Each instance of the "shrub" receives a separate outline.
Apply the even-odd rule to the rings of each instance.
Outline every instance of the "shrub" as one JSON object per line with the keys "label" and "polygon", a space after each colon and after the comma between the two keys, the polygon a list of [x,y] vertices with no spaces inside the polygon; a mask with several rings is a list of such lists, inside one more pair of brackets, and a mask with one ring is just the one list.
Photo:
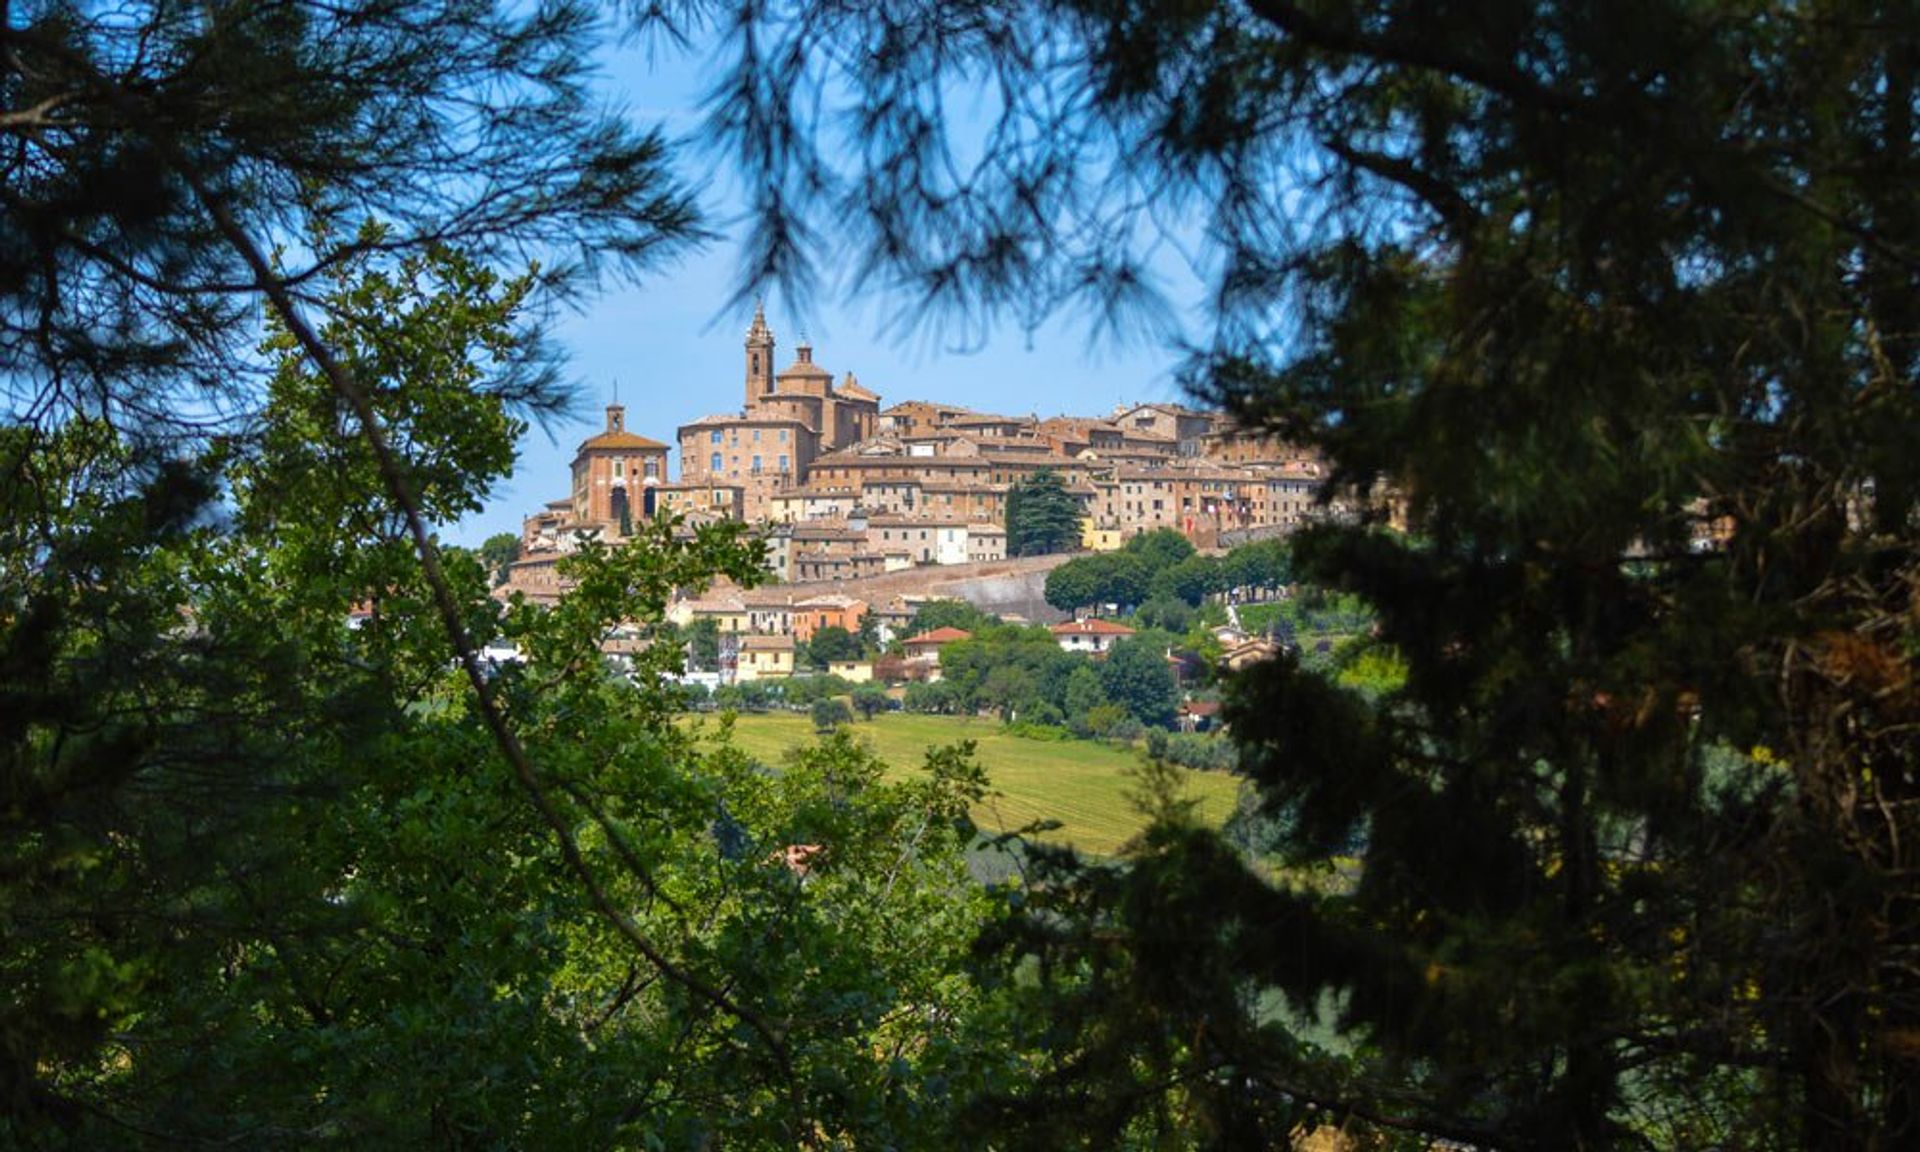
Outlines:
{"label": "shrub", "polygon": [[824,698],[815,701],[811,708],[811,717],[816,730],[823,733],[830,732],[837,726],[851,721],[852,715],[845,701],[837,698]]}
{"label": "shrub", "polygon": [[1005,731],[1010,735],[1026,739],[1048,742],[1056,742],[1074,739],[1074,734],[1064,726],[1021,720],[1005,726]]}

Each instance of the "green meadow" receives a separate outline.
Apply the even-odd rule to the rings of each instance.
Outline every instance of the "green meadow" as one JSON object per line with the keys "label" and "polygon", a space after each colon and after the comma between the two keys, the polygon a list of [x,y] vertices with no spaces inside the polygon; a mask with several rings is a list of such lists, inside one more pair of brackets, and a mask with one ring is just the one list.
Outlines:
{"label": "green meadow", "polygon": [[[1134,771],[1141,753],[1084,740],[1044,741],[1009,735],[998,721],[986,718],[893,714],[847,726],[890,766],[890,772],[903,775],[918,770],[928,748],[970,739],[977,745],[977,759],[988,771],[992,793],[975,809],[975,818],[984,829],[1009,830],[1043,820],[1058,821],[1062,827],[1044,837],[1096,855],[1114,855],[1145,823],[1130,797],[1139,787]],[[809,717],[795,713],[739,714],[735,727],[734,744],[758,759],[777,765],[788,749],[817,738]],[[1233,811],[1239,779],[1228,774],[1182,771],[1187,796],[1198,801],[1199,817],[1218,825]],[[712,727],[718,720],[709,713],[693,721]]]}

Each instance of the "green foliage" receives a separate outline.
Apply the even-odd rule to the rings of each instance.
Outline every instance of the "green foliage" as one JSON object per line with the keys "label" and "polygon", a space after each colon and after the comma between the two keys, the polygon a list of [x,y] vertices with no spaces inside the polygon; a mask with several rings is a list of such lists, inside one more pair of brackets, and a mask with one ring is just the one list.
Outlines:
{"label": "green foliage", "polygon": [[1049,720],[1033,720],[1022,718],[1007,725],[1006,730],[1008,734],[1022,739],[1046,742],[1056,742],[1074,739],[1076,734],[1067,728]]}
{"label": "green foliage", "polygon": [[1122,550],[1125,554],[1138,556],[1154,574],[1169,569],[1194,557],[1197,553],[1194,545],[1182,534],[1172,528],[1159,528],[1132,536],[1125,543]]}
{"label": "green foliage", "polygon": [[816,630],[807,643],[811,666],[823,669],[833,662],[857,659],[861,654],[860,642],[848,630],[836,625],[827,625]]}
{"label": "green foliage", "polygon": [[1065,488],[1064,481],[1056,473],[1042,469],[1010,486],[1006,498],[1007,553],[1012,556],[1041,555],[1077,549],[1080,545],[1082,516],[1077,501]]}
{"label": "green foliage", "polygon": [[861,683],[853,687],[851,694],[851,703],[854,709],[860,713],[863,719],[871,722],[875,715],[893,707],[894,703],[884,687],[873,683]]}
{"label": "green foliage", "polygon": [[1157,598],[1141,604],[1134,614],[1135,623],[1141,627],[1172,633],[1186,633],[1198,617],[1195,610],[1182,600],[1170,598],[1161,599]]}
{"label": "green foliage", "polygon": [[999,624],[998,618],[990,615],[963,600],[935,599],[921,604],[910,621],[906,635],[911,636],[920,635],[945,627],[951,627],[977,634]]}
{"label": "green foliage", "polygon": [[950,682],[942,680],[931,682],[914,682],[907,685],[904,694],[903,703],[905,711],[941,715],[957,715],[970,711],[967,704],[966,695]]}
{"label": "green foliage", "polygon": [[[1414,537],[1337,524],[1296,536],[1291,559],[1302,581],[1362,598],[1405,673],[1398,689],[1360,692],[1287,660],[1242,675],[1231,718],[1293,865],[1324,868],[1359,844],[1352,884],[1297,890],[1259,871],[1172,808],[1124,872],[1046,876],[1056,899],[1006,951],[1008,970],[1032,971],[1051,1050],[998,1119],[1035,1145],[1282,1146],[1316,1108],[1428,1146],[1873,1148],[1913,1137],[1920,986],[1912,961],[1920,802],[1912,682],[1920,488],[1914,13],[1897,5],[1649,2],[1631,13],[1547,1],[1474,14],[1430,3],[1106,5],[854,7],[753,23],[722,132],[759,187],[823,189],[812,210],[846,222],[868,274],[921,287],[943,317],[1087,315],[1126,332],[1173,322],[1150,292],[1168,218],[1197,220],[1194,263],[1212,310],[1187,379],[1254,428],[1312,446],[1355,511],[1390,493]],[[809,213],[781,199],[758,220],[756,273],[805,274]],[[955,84],[984,86],[1005,130],[981,134],[938,115]],[[792,131],[820,92],[861,110],[845,135]],[[1286,578],[1255,553],[1224,561],[1227,590],[1269,590]],[[1739,789],[1711,783],[1710,750],[1745,749]],[[1341,1059],[1298,1039],[1317,1028],[1352,1044]],[[784,85],[741,81],[785,60]]]}
{"label": "green foliage", "polygon": [[[0,160],[0,344],[9,349],[10,412],[57,424],[85,410],[147,435],[240,434],[257,415],[254,307],[271,274],[305,289],[330,269],[365,255],[414,256],[455,243],[481,263],[524,264],[528,250],[550,250],[541,281],[561,287],[592,271],[636,271],[692,239],[692,206],[666,176],[662,145],[588,97],[593,13],[565,2],[533,9],[429,0],[402,8],[373,0],[321,4],[248,1],[206,9],[151,4],[103,18],[81,5],[50,3],[12,9],[0,33],[10,65],[2,121],[10,145]],[[550,358],[535,353],[498,386],[518,402],[549,413],[559,404]],[[347,213],[395,222],[379,237],[312,226]]]}
{"label": "green foliage", "polygon": [[1342,652],[1336,680],[1341,686],[1355,689],[1370,696],[1377,697],[1400,690],[1405,685],[1407,674],[1407,663],[1390,649],[1376,644],[1356,644]]}
{"label": "green foliage", "polygon": [[1096,738],[1112,740],[1124,744],[1140,738],[1145,729],[1122,704],[1106,703],[1092,707],[1085,715],[1084,725],[1090,735]]}
{"label": "green foliage", "polygon": [[1095,554],[1067,561],[1048,573],[1044,594],[1050,605],[1064,611],[1112,603],[1118,605],[1125,611],[1142,602],[1147,596],[1154,572],[1149,559],[1142,555],[1125,551]]}
{"label": "green foliage", "polygon": [[1272,631],[1299,642],[1325,638],[1345,638],[1365,632],[1376,622],[1375,613],[1361,598],[1353,594],[1311,584],[1296,585],[1293,595],[1286,599],[1238,607],[1238,614],[1243,627],[1256,632]]}
{"label": "green foliage", "polygon": [[521,541],[518,535],[502,532],[488,537],[480,546],[477,554],[492,578],[492,582],[496,587],[507,582],[510,567],[520,556]]}
{"label": "green foliage", "polygon": [[789,708],[804,709],[811,707],[816,701],[846,696],[853,686],[843,678],[831,675],[802,675],[767,682],[768,689],[773,699]]}
{"label": "green foliage", "polygon": [[810,710],[810,718],[816,730],[823,733],[830,732],[840,725],[851,722],[852,714],[847,702],[835,697],[823,697],[813,701]]}
{"label": "green foliage", "polygon": [[1063,687],[1062,706],[1069,725],[1077,735],[1085,737],[1099,735],[1100,731],[1095,726],[1094,712],[1109,703],[1098,674],[1090,664],[1083,664],[1070,672]]}
{"label": "green foliage", "polygon": [[1166,728],[1173,724],[1178,703],[1177,685],[1166,661],[1166,649],[1156,636],[1144,635],[1116,643],[1099,666],[1101,685],[1109,700],[1125,708],[1132,717],[1149,728]]}
{"label": "green foliage", "polygon": [[969,711],[994,710],[1004,718],[1015,712],[1028,711],[1043,702],[1062,714],[1067,679],[1082,659],[1061,650],[1046,629],[1000,629],[942,647],[940,655],[942,681]]}
{"label": "green foliage", "polygon": [[[1071,843],[1082,852],[1110,858],[1145,827],[1145,820],[1126,798],[1138,758],[1134,749],[1085,740],[1030,740],[1014,735],[1010,726],[974,716],[942,716],[895,712],[842,731],[886,762],[885,780],[910,780],[926,749],[965,740],[977,744],[976,760],[992,779],[993,791],[972,811],[982,827],[994,833],[1012,832],[1039,822],[1054,826],[1036,837],[1050,844]],[[777,712],[764,715],[740,715],[730,726],[711,718],[682,718],[682,727],[707,739],[724,738],[770,771],[777,771],[790,749],[816,741],[811,723],[804,714]],[[1202,800],[1200,817],[1218,826],[1232,813],[1240,782],[1223,774],[1187,773],[1186,789]],[[1017,903],[1033,894],[1023,891],[999,894]]]}
{"label": "green foliage", "polygon": [[1236,771],[1239,766],[1238,748],[1230,739],[1216,734],[1177,732],[1169,735],[1157,754],[1171,764],[1198,771]]}
{"label": "green foliage", "polygon": [[696,671],[717,671],[719,667],[720,649],[718,620],[710,616],[703,616],[692,620],[682,631],[685,645],[687,668]]}
{"label": "green foliage", "polygon": [[1163,597],[1177,599],[1191,606],[1198,607],[1207,597],[1227,590],[1226,564],[1222,559],[1200,555],[1193,555],[1157,572],[1152,581],[1150,594],[1155,600]]}

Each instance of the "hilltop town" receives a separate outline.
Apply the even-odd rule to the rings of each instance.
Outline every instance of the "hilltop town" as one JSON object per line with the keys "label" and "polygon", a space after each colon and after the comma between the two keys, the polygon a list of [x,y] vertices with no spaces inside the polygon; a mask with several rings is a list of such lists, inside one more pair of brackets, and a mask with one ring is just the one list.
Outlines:
{"label": "hilltop town", "polygon": [[587,536],[614,541],[641,519],[676,513],[689,523],[725,517],[761,526],[772,576],[788,584],[841,583],[929,566],[961,570],[1007,559],[1006,501],[1009,488],[1043,470],[1059,475],[1082,509],[1082,546],[1093,551],[1117,548],[1136,533],[1171,527],[1204,549],[1287,531],[1319,513],[1323,465],[1285,443],[1239,429],[1227,415],[1164,402],[1123,405],[1104,416],[992,414],[928,400],[907,400],[887,407],[849,371],[837,381],[802,339],[789,366],[775,372],[777,340],[758,308],[744,339],[743,404],[738,412],[706,415],[676,429],[680,476],[669,476],[670,444],[630,431],[622,404],[607,405],[603,430],[582,442],[571,464],[571,492],[524,520],[520,553],[501,592],[549,601],[566,591],[554,562]]}

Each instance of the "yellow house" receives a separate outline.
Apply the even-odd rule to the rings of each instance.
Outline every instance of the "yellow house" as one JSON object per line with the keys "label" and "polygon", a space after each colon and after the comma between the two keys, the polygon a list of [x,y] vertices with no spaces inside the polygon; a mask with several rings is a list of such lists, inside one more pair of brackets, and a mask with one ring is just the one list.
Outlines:
{"label": "yellow house", "polygon": [[795,642],[791,635],[747,635],[740,638],[735,673],[736,682],[790,677],[794,670]]}
{"label": "yellow house", "polygon": [[737,595],[700,600],[683,600],[670,607],[666,614],[668,620],[683,627],[703,618],[714,619],[720,634],[739,634],[751,631],[751,613],[747,606]]}
{"label": "yellow house", "polygon": [[829,673],[851,683],[867,683],[873,680],[873,663],[865,660],[849,660],[847,661],[830,661],[829,666]]}
{"label": "yellow house", "polygon": [[1100,552],[1108,552],[1120,549],[1123,543],[1123,533],[1120,527],[1099,527],[1091,518],[1083,520],[1082,535],[1082,548],[1089,551]]}

